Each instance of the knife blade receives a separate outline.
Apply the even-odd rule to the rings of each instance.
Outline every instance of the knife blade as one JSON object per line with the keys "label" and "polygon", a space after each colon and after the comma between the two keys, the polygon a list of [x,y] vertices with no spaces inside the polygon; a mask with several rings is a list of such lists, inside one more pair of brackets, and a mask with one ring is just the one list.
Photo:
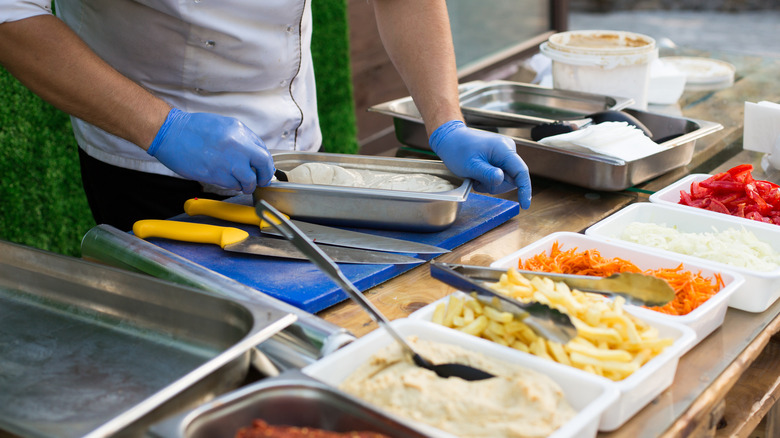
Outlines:
{"label": "knife blade", "polygon": [[[154,237],[196,243],[216,244],[226,251],[259,255],[264,256],[308,261],[308,258],[287,240],[257,236],[250,236],[248,232],[238,228],[177,221],[148,219],[135,222],[132,232],[138,237],[144,239]],[[399,254],[395,254],[351,248],[321,245],[321,249],[337,262],[355,264],[406,264],[423,263],[423,260]]]}
{"label": "knife blade", "polygon": [[[445,249],[431,245],[405,240],[375,235],[337,228],[290,219],[291,222],[316,243],[323,244],[380,251],[421,254],[439,254],[449,252]],[[208,199],[195,198],[185,201],[184,210],[189,216],[202,215],[238,223],[260,226],[261,233],[278,236],[282,236],[276,229],[258,216],[255,207],[227,202]]]}

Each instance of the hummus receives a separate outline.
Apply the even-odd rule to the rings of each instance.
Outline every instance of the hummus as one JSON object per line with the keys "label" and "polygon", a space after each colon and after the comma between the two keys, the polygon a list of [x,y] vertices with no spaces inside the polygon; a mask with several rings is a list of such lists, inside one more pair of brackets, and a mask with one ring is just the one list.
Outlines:
{"label": "hummus", "polygon": [[384,172],[362,169],[351,169],[324,163],[310,162],[298,166],[287,173],[289,182],[305,184],[334,185],[339,186],[421,192],[439,192],[452,190],[456,187],[447,180],[433,175],[417,173],[411,174]]}
{"label": "hummus", "polygon": [[462,437],[547,437],[577,413],[565,399],[561,387],[547,376],[532,370],[489,358],[457,346],[420,340],[410,336],[409,341],[420,354],[435,363],[454,362],[468,364],[489,372],[498,377],[479,381],[466,381],[459,378],[441,378],[431,371],[415,365],[396,342],[378,352],[362,365],[340,385],[340,389],[397,415],[426,424]]}

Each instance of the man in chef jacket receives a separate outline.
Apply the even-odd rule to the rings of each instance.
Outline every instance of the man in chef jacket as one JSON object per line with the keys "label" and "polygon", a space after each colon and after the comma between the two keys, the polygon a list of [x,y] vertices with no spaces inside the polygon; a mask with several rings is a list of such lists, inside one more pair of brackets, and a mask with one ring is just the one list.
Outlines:
{"label": "man in chef jacket", "polygon": [[[96,221],[127,229],[140,218],[168,218],[180,213],[184,200],[192,197],[252,193],[256,187],[269,184],[275,168],[267,148],[317,152],[321,144],[310,43],[312,33],[311,0],[57,0],[55,18],[49,0],[0,0],[0,63],[32,91],[70,115],[79,148],[84,189]],[[445,0],[371,0],[383,43],[423,117],[432,148],[454,174],[475,179],[476,190],[498,194],[517,187],[521,207],[530,207],[531,189],[528,171],[509,138],[465,127],[459,107],[455,61]]]}

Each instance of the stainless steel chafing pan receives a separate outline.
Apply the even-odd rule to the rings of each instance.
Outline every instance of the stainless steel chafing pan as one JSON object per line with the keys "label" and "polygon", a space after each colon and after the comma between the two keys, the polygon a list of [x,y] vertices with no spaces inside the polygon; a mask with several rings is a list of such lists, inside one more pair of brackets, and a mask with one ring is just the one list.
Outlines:
{"label": "stainless steel chafing pan", "polygon": [[272,425],[280,425],[315,428],[338,432],[361,431],[379,432],[391,437],[404,437],[413,438],[427,436],[401,420],[377,410],[364,402],[303,374],[295,369],[276,377],[262,380],[227,394],[185,413],[178,415],[153,426],[150,431],[153,435],[165,438],[188,438],[233,437],[240,428],[249,427],[254,419],[261,419]]}
{"label": "stainless steel chafing pan", "polygon": [[294,314],[247,301],[231,300],[146,276],[0,241],[0,431],[24,437],[138,436],[153,422],[184,408],[193,406],[237,387],[246,376],[254,347],[295,321]]}
{"label": "stainless steel chafing pan", "polygon": [[263,199],[282,212],[299,220],[329,225],[425,232],[440,231],[450,226],[455,220],[462,204],[467,198],[472,186],[471,179],[458,177],[449,171],[441,161],[342,154],[291,152],[275,152],[273,156],[277,168],[288,171],[304,163],[311,162],[325,163],[347,168],[370,170],[401,174],[423,173],[440,177],[452,182],[456,189],[442,192],[420,192],[292,183],[277,181],[267,186],[257,188],[253,195],[255,203]]}
{"label": "stainless steel chafing pan", "polygon": [[620,110],[633,103],[633,99],[598,95],[573,91],[552,89],[536,85],[505,81],[489,81],[468,89],[459,96],[461,109],[469,125],[516,127],[582,119],[587,115],[607,110]]}
{"label": "stainless steel chafing pan", "polygon": [[[563,149],[545,145],[531,140],[530,129],[537,124],[529,122],[526,127],[519,123],[511,127],[481,126],[470,126],[481,129],[488,129],[508,136],[515,141],[517,151],[529,167],[531,174],[595,190],[610,191],[622,190],[661,175],[673,169],[688,164],[692,158],[696,140],[722,129],[722,125],[713,122],[665,115],[642,110],[626,109],[624,111],[637,119],[653,133],[653,140],[667,148],[662,151],[634,161],[626,161],[585,150]],[[421,117],[411,98],[407,97],[374,106],[370,110],[393,117],[397,139],[403,144],[419,149],[430,150],[426,131]],[[485,86],[483,82],[462,84],[460,94],[472,96]],[[543,105],[555,107],[565,101],[556,100],[554,96],[564,94],[563,90],[547,89],[548,99]]]}

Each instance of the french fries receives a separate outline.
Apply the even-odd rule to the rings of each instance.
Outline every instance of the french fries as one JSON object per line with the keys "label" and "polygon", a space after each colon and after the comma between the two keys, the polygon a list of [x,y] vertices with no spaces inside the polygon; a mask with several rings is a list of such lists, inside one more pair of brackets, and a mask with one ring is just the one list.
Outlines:
{"label": "french fries", "polygon": [[434,311],[433,322],[493,341],[497,343],[596,374],[617,381],[626,378],[674,342],[672,338],[660,338],[657,329],[623,311],[624,298],[608,300],[598,295],[572,290],[563,283],[539,277],[529,280],[512,268],[496,283],[491,286],[494,290],[522,301],[539,301],[569,315],[578,332],[577,336],[567,344],[563,345],[539,337],[526,325],[509,313],[500,311],[469,297],[450,296],[448,303],[440,303]]}

